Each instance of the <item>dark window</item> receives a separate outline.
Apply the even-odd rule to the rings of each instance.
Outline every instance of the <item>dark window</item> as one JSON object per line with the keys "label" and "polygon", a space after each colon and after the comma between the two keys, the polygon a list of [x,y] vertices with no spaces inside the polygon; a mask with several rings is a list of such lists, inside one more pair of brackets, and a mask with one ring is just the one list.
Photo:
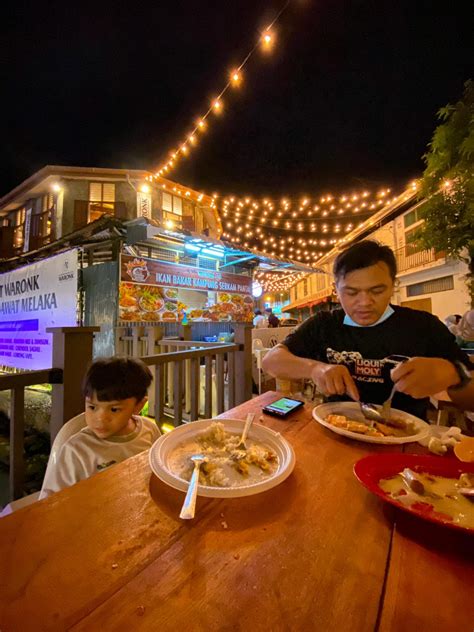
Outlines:
{"label": "dark window", "polygon": [[454,287],[454,280],[452,275],[444,277],[410,285],[406,286],[407,297],[413,297],[425,294],[429,294],[443,291],[452,290]]}

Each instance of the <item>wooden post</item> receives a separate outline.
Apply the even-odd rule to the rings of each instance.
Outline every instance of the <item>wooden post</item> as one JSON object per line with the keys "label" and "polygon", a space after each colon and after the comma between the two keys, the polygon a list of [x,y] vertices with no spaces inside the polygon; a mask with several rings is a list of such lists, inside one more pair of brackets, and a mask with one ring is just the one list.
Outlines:
{"label": "wooden post", "polygon": [[241,345],[241,350],[235,352],[235,374],[236,378],[235,391],[235,403],[238,405],[252,398],[252,323],[236,323],[234,326],[234,343]]}
{"label": "wooden post", "polygon": [[[163,338],[163,330],[161,326],[145,326],[146,348],[146,355],[155,355],[157,352],[155,343]],[[148,394],[148,408],[150,416],[156,415],[156,401],[155,397],[156,393],[160,392],[159,390],[151,388]],[[156,382],[158,371],[155,366],[149,366],[150,369]],[[157,413],[162,415],[162,411]],[[156,419],[156,420],[158,424],[158,419]]]}
{"label": "wooden post", "polygon": [[192,340],[192,325],[190,324],[185,325],[181,324],[180,323],[179,330],[179,337],[183,339],[184,340],[188,341]]}
{"label": "wooden post", "polygon": [[11,500],[21,498],[25,471],[25,465],[23,456],[24,446],[24,387],[22,386],[11,390],[10,419],[10,466],[9,489],[9,496]]}
{"label": "wooden post", "polygon": [[82,379],[93,356],[93,333],[100,331],[100,327],[52,327],[45,330],[53,335],[53,352],[52,363],[54,368],[59,368],[63,370],[63,384],[52,384],[52,396],[50,430],[51,443],[64,423],[71,418],[84,411],[84,400],[81,390]]}

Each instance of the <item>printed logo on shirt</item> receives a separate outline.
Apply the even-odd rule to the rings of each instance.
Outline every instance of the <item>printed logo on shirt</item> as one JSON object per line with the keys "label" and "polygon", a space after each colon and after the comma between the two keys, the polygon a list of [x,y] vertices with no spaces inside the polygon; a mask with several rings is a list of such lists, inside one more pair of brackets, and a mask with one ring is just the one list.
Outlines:
{"label": "printed logo on shirt", "polygon": [[97,470],[100,470],[98,471],[105,469],[110,466],[118,462],[114,460],[111,460],[111,461],[100,464],[97,465]]}
{"label": "printed logo on shirt", "polygon": [[326,352],[328,362],[335,364],[344,364],[349,370],[354,379],[361,382],[383,383],[388,375],[383,372],[384,367],[389,364],[388,371],[398,365],[400,361],[409,358],[405,356],[398,356],[388,357],[381,359],[365,359],[360,352],[352,351],[336,351],[327,347]]}

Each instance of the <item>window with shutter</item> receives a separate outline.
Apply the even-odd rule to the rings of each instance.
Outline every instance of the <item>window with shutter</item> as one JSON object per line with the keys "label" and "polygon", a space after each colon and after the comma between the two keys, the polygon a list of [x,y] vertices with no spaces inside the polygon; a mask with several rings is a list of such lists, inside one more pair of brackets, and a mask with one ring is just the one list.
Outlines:
{"label": "window with shutter", "polygon": [[102,184],[100,183],[93,183],[91,182],[89,186],[89,200],[93,202],[101,202],[102,200]]}
{"label": "window with shutter", "polygon": [[173,213],[178,215],[182,215],[182,201],[181,197],[173,196]]}
{"label": "window with shutter", "polygon": [[111,183],[104,183],[103,186],[103,201],[106,202],[115,202],[115,184]]}
{"label": "window with shutter", "polygon": [[172,212],[172,197],[170,194],[163,192],[162,195],[162,210],[165,211]]}

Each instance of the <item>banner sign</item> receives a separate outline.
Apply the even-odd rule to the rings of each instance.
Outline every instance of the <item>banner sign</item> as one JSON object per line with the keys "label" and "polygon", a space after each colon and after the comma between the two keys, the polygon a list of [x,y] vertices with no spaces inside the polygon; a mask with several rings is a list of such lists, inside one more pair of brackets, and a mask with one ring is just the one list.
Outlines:
{"label": "banner sign", "polygon": [[246,276],[163,262],[147,258],[138,258],[121,254],[121,279],[119,287],[119,321],[138,322],[178,322],[186,320],[190,322],[251,322],[253,318],[252,279]]}
{"label": "banner sign", "polygon": [[28,252],[29,248],[30,234],[31,230],[32,206],[26,209],[25,218],[24,237],[24,241],[23,252]]}
{"label": "banner sign", "polygon": [[138,217],[152,218],[152,205],[151,194],[138,191],[137,194],[137,213]]}
{"label": "banner sign", "polygon": [[145,283],[149,285],[210,291],[227,292],[252,295],[252,281],[251,277],[180,265],[163,263],[154,259],[142,258],[137,258],[127,255],[121,255],[121,280],[126,282]]}
{"label": "banner sign", "polygon": [[76,326],[77,274],[78,262],[76,249],[0,275],[0,365],[24,369],[43,369],[52,367],[52,334],[46,333],[46,327]]}

